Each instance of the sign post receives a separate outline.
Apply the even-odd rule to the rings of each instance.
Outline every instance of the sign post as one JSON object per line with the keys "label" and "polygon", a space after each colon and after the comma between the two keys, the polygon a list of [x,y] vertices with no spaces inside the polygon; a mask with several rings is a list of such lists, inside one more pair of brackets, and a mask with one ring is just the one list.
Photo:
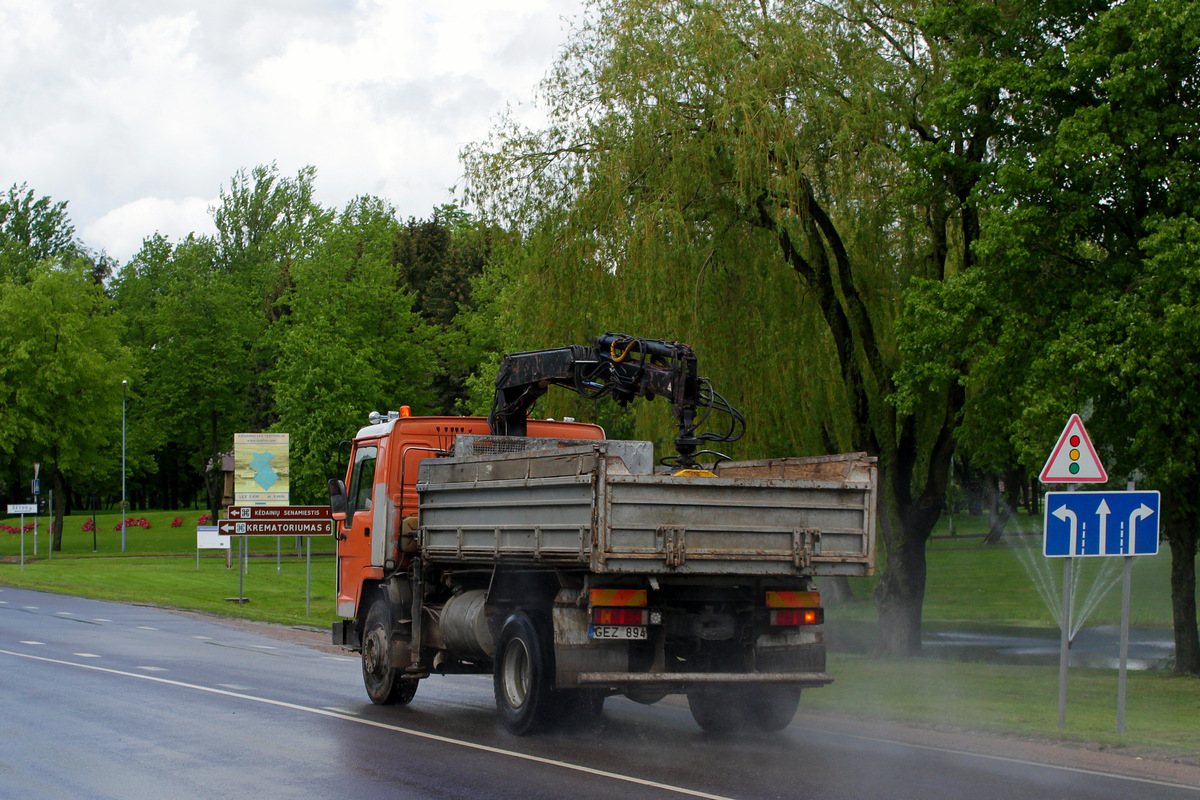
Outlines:
{"label": "sign post", "polygon": [[[306,616],[310,615],[311,599],[311,536],[333,536],[333,522],[329,506],[242,506],[230,506],[226,513],[232,518],[219,520],[217,531],[223,535],[239,536],[244,548],[247,538],[258,536],[302,536],[309,539],[306,567]],[[239,570],[239,603],[243,602],[242,597],[242,578]]]}
{"label": "sign post", "polygon": [[[1041,483],[1071,483],[1069,491],[1074,490],[1074,484],[1085,482],[1107,482],[1107,474],[1089,438],[1078,414],[1072,414],[1044,466],[1039,478]],[[1058,728],[1065,729],[1066,717],[1067,682],[1069,661],[1071,596],[1073,559],[1071,553],[1064,559],[1060,649]]]}
{"label": "sign post", "polygon": [[7,513],[11,515],[16,514],[20,514],[21,540],[21,552],[20,559],[21,571],[24,572],[24,544],[25,540],[24,533],[24,517],[26,513],[36,513],[37,507],[36,503],[32,504],[7,504]]}
{"label": "sign post", "polygon": [[1159,546],[1160,495],[1158,491],[1136,491],[1132,481],[1127,484],[1127,491],[1073,493],[1075,482],[1107,482],[1107,474],[1077,415],[1073,414],[1039,477],[1042,483],[1066,482],[1072,484],[1066,492],[1047,492],[1044,501],[1044,556],[1064,558],[1063,613],[1060,649],[1059,729],[1065,729],[1066,691],[1070,637],[1070,591],[1072,560],[1077,557],[1123,556],[1122,610],[1117,711],[1117,734],[1123,734],[1124,728],[1132,565],[1133,557],[1139,555],[1157,555]]}

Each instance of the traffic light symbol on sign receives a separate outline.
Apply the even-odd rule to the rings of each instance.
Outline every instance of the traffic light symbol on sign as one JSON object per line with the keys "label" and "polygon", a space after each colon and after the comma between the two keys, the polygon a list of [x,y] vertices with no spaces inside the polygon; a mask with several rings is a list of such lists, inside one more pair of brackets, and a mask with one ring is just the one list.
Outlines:
{"label": "traffic light symbol on sign", "polygon": [[1106,471],[1099,459],[1079,417],[1076,413],[1069,420],[1042,471],[1039,479],[1042,483],[1071,482],[1106,482],[1108,478]]}

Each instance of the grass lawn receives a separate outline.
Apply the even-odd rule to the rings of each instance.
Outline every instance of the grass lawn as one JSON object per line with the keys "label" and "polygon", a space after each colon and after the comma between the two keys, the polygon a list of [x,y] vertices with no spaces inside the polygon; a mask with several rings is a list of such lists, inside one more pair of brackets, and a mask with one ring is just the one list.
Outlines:
{"label": "grass lawn", "polygon": [[[987,529],[986,518],[955,517],[956,536],[949,536],[945,518],[940,522],[927,548],[928,577],[923,617],[926,622],[1059,628],[1054,615],[1061,606],[1063,559],[1042,556],[1041,519],[1020,514],[1011,518],[1005,539],[998,545],[984,545],[981,538]],[[1122,558],[1079,558],[1074,561],[1076,619],[1090,601],[1096,604],[1084,622],[1088,625],[1120,625]],[[1165,544],[1158,555],[1134,558],[1131,583],[1131,622],[1132,626],[1169,629],[1172,624],[1170,593],[1170,550]],[[877,621],[873,598],[875,579],[850,579],[855,599],[828,613],[853,621]]]}
{"label": "grass lawn", "polygon": [[[1129,672],[1125,735],[1115,736],[1117,671],[1074,668],[1070,672],[1067,731],[1057,731],[1057,667],[964,663],[927,658],[890,659],[831,652],[828,667],[837,679],[831,687],[805,692],[804,706],[835,713],[1126,747],[1138,753],[1163,753],[1194,760],[1200,751],[1200,680],[1156,672]],[[127,527],[125,555],[121,551],[118,514],[98,515],[95,554],[92,533],[80,530],[88,516],[67,517],[62,551],[47,559],[45,530],[39,534],[38,554],[33,556],[32,533],[25,534],[25,571],[17,563],[21,536],[0,532],[0,583],[127,602],[143,602],[243,618],[325,628],[335,619],[333,540],[313,538],[311,616],[305,615],[305,560],[292,537],[283,538],[278,570],[275,537],[252,538],[249,571],[241,577],[246,605],[227,601],[238,596],[238,570],[227,569],[219,551],[204,551],[197,567],[195,529],[200,512],[140,512],[151,528]],[[1061,560],[1042,557],[1040,537],[1011,537],[999,546],[983,546],[984,519],[955,518],[957,536],[949,538],[945,520],[928,547],[928,579],[924,619],[929,623],[1058,628],[1049,608],[1035,586],[1043,580],[1052,603],[1060,602]],[[1169,551],[1136,560],[1133,571],[1132,620],[1137,626],[1170,628]],[[1120,559],[1077,559],[1076,576],[1082,575],[1075,608],[1081,608],[1090,594],[1098,600],[1087,624],[1120,623]],[[873,579],[852,579],[855,599],[827,609],[831,618],[874,623]],[[1040,520],[1019,516],[1009,526],[1040,531]],[[170,522],[181,515],[183,524],[175,529]],[[1106,595],[1100,589],[1115,580]],[[1107,562],[1111,576],[1101,576]],[[16,527],[15,519],[0,521]]]}
{"label": "grass lawn", "polygon": [[[317,537],[312,540],[310,615],[306,615],[306,563],[304,538],[297,551],[296,537],[251,537],[247,539],[250,556],[247,572],[241,576],[242,594],[250,601],[242,605],[226,599],[239,597],[239,572],[226,567],[223,551],[205,550],[196,558],[196,523],[202,512],[133,512],[129,516],[146,519],[150,529],[126,525],[125,554],[121,552],[120,514],[97,515],[96,553],[91,532],[80,529],[90,518],[77,515],[65,519],[62,551],[48,557],[49,539],[44,528],[38,534],[38,554],[33,556],[33,533],[25,533],[25,569],[19,566],[20,534],[0,533],[0,583],[124,602],[142,602],[254,620],[327,627],[335,620],[335,581],[332,537]],[[181,527],[170,527],[173,519],[183,516]],[[0,520],[16,528],[20,520]],[[235,563],[239,542],[233,541]]]}

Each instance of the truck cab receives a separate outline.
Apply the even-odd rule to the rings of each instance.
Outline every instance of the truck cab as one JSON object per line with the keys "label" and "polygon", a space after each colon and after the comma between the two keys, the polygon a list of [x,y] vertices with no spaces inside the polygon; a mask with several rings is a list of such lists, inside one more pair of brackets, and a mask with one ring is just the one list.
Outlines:
{"label": "truck cab", "polygon": [[[406,405],[399,412],[371,413],[370,424],[360,429],[352,441],[346,478],[329,482],[337,541],[337,616],[358,621],[360,628],[374,591],[388,575],[406,569],[418,548],[415,538],[418,509],[417,484],[421,460],[451,456],[457,435],[489,435],[489,421],[483,417],[413,416]],[[600,440],[605,437],[601,426],[571,421],[528,420],[528,436],[581,440]],[[344,638],[337,644],[355,645],[354,626],[340,625],[337,631]]]}

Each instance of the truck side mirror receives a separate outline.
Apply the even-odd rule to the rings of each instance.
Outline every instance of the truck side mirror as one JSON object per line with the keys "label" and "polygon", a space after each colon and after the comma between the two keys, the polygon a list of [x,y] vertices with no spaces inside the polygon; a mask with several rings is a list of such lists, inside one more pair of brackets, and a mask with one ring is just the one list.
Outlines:
{"label": "truck side mirror", "polygon": [[331,515],[333,519],[341,521],[346,519],[347,513],[347,501],[345,483],[340,479],[330,479],[327,484],[329,490]]}

